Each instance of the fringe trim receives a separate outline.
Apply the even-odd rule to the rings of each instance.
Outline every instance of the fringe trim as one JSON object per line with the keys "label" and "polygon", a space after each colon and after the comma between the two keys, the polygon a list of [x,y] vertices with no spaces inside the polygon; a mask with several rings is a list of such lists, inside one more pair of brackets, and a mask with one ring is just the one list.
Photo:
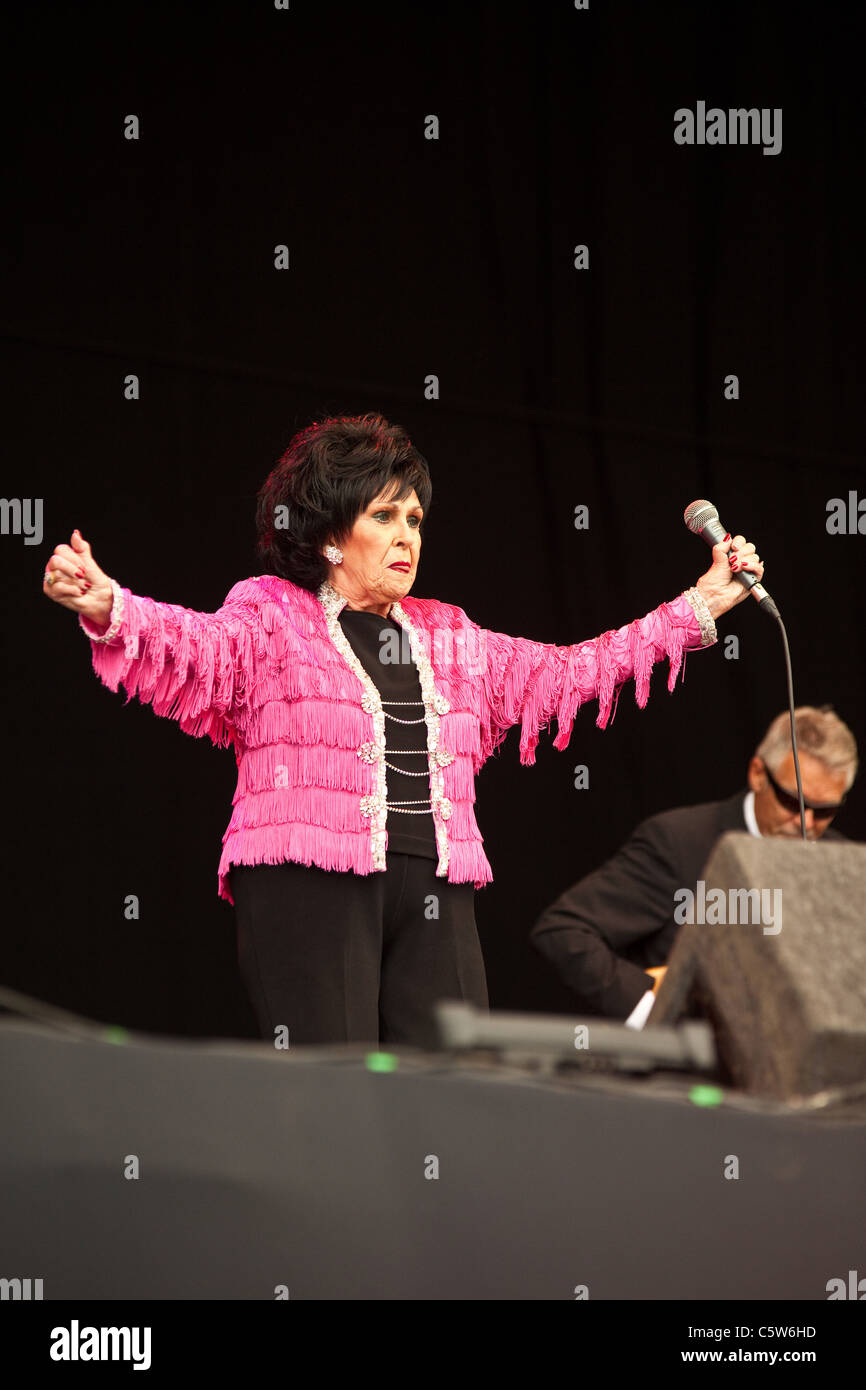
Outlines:
{"label": "fringe trim", "polygon": [[247,748],[239,765],[237,787],[233,799],[235,803],[249,794],[265,791],[317,787],[366,795],[376,791],[372,767],[360,759],[355,750],[334,749],[311,745],[292,746],[283,742],[260,747]]}
{"label": "fringe trim", "polygon": [[561,752],[569,743],[577,710],[591,699],[598,699],[597,727],[605,729],[612,717],[620,691],[629,680],[634,680],[636,704],[644,709],[649,696],[653,665],[666,656],[669,662],[668,690],[672,693],[686,650],[701,646],[702,637],[695,612],[683,596],[617,630],[610,630],[584,643],[563,647],[510,638],[502,634],[488,634],[488,652],[492,655],[491,674],[496,676],[488,688],[490,714],[482,732],[482,752],[486,757],[498,747],[512,724],[521,725],[520,760],[524,765],[533,765],[539,736],[555,716],[559,728],[553,744]]}
{"label": "fringe trim", "polygon": [[[230,884],[231,864],[276,864],[292,862],[339,872],[352,872],[364,876],[374,872],[368,834],[337,834],[327,829],[292,823],[253,833],[240,832],[226,837],[218,871],[218,896],[234,905]],[[494,880],[480,837],[472,840],[451,839],[448,872],[437,875],[455,883],[472,882],[478,890]]]}
{"label": "fringe trim", "polygon": [[298,824],[276,826],[252,836],[240,834],[226,839],[218,870],[218,895],[234,905],[229,882],[231,864],[276,864],[291,862],[342,872],[353,872],[363,876],[374,872],[369,834],[366,830],[356,835],[339,835],[328,829]]}
{"label": "fringe trim", "polygon": [[[248,795],[268,791],[315,787],[369,796],[376,792],[376,781],[373,767],[358,757],[355,747],[344,749],[312,744],[294,745],[279,741],[268,745],[246,747],[239,760],[237,784],[233,799],[234,805]],[[475,801],[475,776],[471,756],[458,754],[443,770],[445,795],[452,801]]]}
{"label": "fringe trim", "polygon": [[93,669],[101,681],[115,693],[123,686],[128,704],[135,695],[143,703],[149,703],[157,716],[174,719],[183,731],[193,736],[207,736],[218,746],[226,746],[233,741],[233,723],[248,696],[263,649],[262,634],[255,609],[247,603],[230,599],[241,586],[236,585],[217,613],[201,613],[133,594],[123,588],[124,612],[116,644],[91,643]]}
{"label": "fringe trim", "polygon": [[299,746],[323,746],[329,750],[342,749],[356,752],[357,748],[370,739],[370,717],[357,705],[314,698],[288,702],[284,700],[270,701],[251,715],[246,740],[248,746],[283,742]]}

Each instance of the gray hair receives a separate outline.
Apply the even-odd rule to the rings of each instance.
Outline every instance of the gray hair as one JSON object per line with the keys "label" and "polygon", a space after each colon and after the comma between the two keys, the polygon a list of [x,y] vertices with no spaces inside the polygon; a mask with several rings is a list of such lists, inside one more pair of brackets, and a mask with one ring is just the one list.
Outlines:
{"label": "gray hair", "polygon": [[[858,762],[857,744],[852,732],[828,704],[819,708],[806,706],[795,709],[795,726],[798,751],[808,753],[823,763],[829,771],[846,773],[845,792],[849,790],[857,774]],[[785,711],[773,720],[755,753],[775,773],[792,749],[789,712]]]}

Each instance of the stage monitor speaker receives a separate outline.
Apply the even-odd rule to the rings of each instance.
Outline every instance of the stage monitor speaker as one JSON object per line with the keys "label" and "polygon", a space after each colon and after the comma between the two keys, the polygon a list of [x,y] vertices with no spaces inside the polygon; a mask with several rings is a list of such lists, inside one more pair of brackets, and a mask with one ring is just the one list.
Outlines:
{"label": "stage monitor speaker", "polygon": [[755,1094],[787,1099],[866,1082],[866,845],[850,842],[794,840],[729,832],[718,841],[697,883],[678,890],[675,910],[681,923],[652,1015],[652,1024],[675,1024],[692,1007],[703,1013],[713,1025],[718,1055],[726,1081]]}

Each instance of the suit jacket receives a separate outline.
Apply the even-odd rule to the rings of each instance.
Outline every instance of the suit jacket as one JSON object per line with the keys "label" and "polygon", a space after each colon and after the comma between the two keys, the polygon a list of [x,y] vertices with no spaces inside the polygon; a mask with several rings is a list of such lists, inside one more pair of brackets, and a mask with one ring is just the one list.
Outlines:
{"label": "suit jacket", "polygon": [[[529,934],[533,946],[553,965],[564,982],[575,992],[577,1005],[583,1013],[626,1019],[653,981],[645,969],[665,964],[680,926],[674,921],[675,890],[696,885],[718,837],[730,830],[747,831],[742,807],[747,791],[745,787],[729,799],[666,811],[644,820],[625,843],[608,861],[569,888],[541,915]],[[829,828],[823,838],[843,840],[847,837]]]}

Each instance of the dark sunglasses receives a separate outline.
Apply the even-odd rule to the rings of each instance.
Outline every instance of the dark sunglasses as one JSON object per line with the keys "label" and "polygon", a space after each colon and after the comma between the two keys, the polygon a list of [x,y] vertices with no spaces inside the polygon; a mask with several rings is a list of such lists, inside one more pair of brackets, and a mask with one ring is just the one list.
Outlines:
{"label": "dark sunglasses", "polygon": [[[763,759],[762,764],[777,801],[784,809],[790,813],[799,815],[799,799],[797,795],[793,795],[781,787],[775,779]],[[803,802],[805,810],[810,810],[820,818],[830,817],[836,814],[843,806],[847,797],[847,792],[837,803],[815,803],[804,797]]]}

